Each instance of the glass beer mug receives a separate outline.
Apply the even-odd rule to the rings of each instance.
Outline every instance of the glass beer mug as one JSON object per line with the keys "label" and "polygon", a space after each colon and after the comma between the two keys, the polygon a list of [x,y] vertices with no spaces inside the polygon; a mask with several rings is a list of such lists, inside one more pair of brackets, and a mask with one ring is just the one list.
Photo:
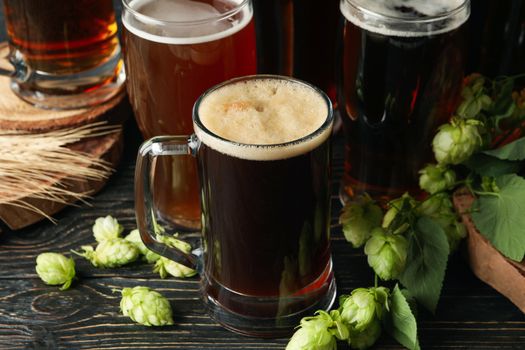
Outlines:
{"label": "glass beer mug", "polygon": [[114,9],[111,1],[100,0],[53,1],[47,0],[4,0],[4,11],[10,50],[9,59],[15,71],[2,71],[3,75],[11,75],[11,87],[14,93],[24,100],[38,107],[54,109],[68,109],[85,107],[99,104],[110,99],[122,91],[125,78],[123,63],[120,57],[120,45],[118,40]]}
{"label": "glass beer mug", "polygon": [[[329,309],[335,299],[335,287],[330,250],[330,138],[333,122],[332,103],[323,92],[306,83],[286,77],[260,75],[234,79],[214,87],[199,98],[194,107],[192,136],[160,136],[145,142],[139,150],[135,179],[135,192],[137,224],[143,241],[151,250],[200,271],[202,296],[209,314],[226,328],[248,335],[272,337],[288,334],[303,317],[321,309]],[[191,154],[197,158],[200,175],[200,196],[202,207],[202,255],[188,254],[160,244],[152,233],[154,229],[155,213],[150,176],[157,160],[166,156],[181,156]]]}
{"label": "glass beer mug", "polygon": [[[125,49],[125,59],[128,79],[127,89],[139,128],[145,139],[156,136],[188,134],[192,132],[192,108],[195,101],[202,93],[214,85],[232,78],[256,73],[255,33],[251,0],[222,0],[211,2],[183,0],[123,0],[123,38]],[[200,210],[196,161],[190,157],[163,157],[156,168],[164,175],[155,178],[154,201],[162,219],[180,228],[197,229],[200,225]]]}
{"label": "glass beer mug", "polygon": [[340,9],[344,19],[342,69],[339,87],[339,102],[346,137],[344,174],[341,195],[343,200],[365,192],[384,202],[397,197],[405,192],[418,193],[419,170],[431,159],[431,142],[437,127],[447,121],[455,109],[461,87],[465,57],[464,50],[465,24],[470,14],[470,0],[447,0],[436,2],[417,0],[408,2],[399,0],[341,0]]}

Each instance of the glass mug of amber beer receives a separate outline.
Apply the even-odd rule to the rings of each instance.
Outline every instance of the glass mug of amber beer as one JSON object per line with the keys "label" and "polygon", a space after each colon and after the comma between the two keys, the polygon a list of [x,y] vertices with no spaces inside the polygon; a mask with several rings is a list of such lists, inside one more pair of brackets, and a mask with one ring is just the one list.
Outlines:
{"label": "glass mug of amber beer", "polygon": [[345,20],[343,39],[342,73],[339,85],[339,99],[346,138],[345,147],[345,168],[340,196],[344,200],[366,191],[377,199],[389,200],[407,192],[418,193],[418,171],[431,161],[431,143],[437,127],[447,121],[457,104],[463,76],[464,56],[464,25],[470,14],[470,0],[442,0],[438,1],[416,0],[407,1],[399,0],[341,0],[340,8]]}
{"label": "glass mug of amber beer", "polygon": [[70,109],[96,105],[108,100],[121,92],[125,81],[124,67],[120,55],[120,46],[117,34],[117,25],[112,1],[106,0],[77,0],[73,1],[45,0],[3,0],[10,52],[8,57],[15,71],[2,70],[2,74],[11,76],[11,88],[15,94],[24,100],[38,107],[56,109]]}
{"label": "glass mug of amber beer", "polygon": [[[124,7],[123,14],[125,59],[128,76],[127,89],[139,128],[146,139],[160,135],[173,135],[188,134],[192,132],[192,108],[195,101],[204,91],[221,82],[236,77],[256,73],[256,53],[252,3],[248,0],[191,1],[187,0],[123,0]],[[197,229],[200,224],[200,213],[197,170],[195,160],[190,157],[163,157],[156,168],[162,175],[155,178],[154,199],[157,208],[163,219],[180,228]]]}
{"label": "glass mug of amber beer", "polygon": [[[164,136],[151,139],[143,144],[139,151],[135,179],[135,192],[137,223],[143,241],[149,248],[199,271],[201,275],[201,291],[207,309],[212,317],[227,328],[248,335],[271,337],[288,334],[303,316],[310,315],[318,309],[328,309],[335,299],[335,281],[333,275],[329,241],[330,199],[330,135],[334,121],[330,100],[322,91],[306,83],[286,77],[261,75],[238,78],[222,83],[203,94],[195,104],[193,115],[193,136]],[[176,249],[159,244],[153,235],[154,205],[151,199],[151,170],[159,156],[192,154],[197,158],[200,172],[202,215],[202,256],[186,255]]]}

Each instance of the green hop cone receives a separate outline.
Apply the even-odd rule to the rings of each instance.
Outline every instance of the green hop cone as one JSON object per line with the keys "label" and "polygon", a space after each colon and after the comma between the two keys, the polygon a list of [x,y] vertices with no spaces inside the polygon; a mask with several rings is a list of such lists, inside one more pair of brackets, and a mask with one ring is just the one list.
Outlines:
{"label": "green hop cone", "polygon": [[90,246],[82,246],[83,252],[81,253],[74,251],[74,253],[87,259],[96,267],[103,268],[113,268],[122,266],[137,260],[140,254],[139,250],[133,243],[121,238],[111,239],[113,240],[104,241],[97,245],[96,249]]}
{"label": "green hop cone", "polygon": [[130,232],[125,238],[125,240],[130,242],[134,244],[139,250],[141,254],[146,262],[151,264],[157,262],[155,261],[159,260],[160,257],[161,256],[147,248],[145,244],[143,243],[138,229],[135,229]]}
{"label": "green hop cone", "polygon": [[120,304],[120,307],[123,315],[128,316],[134,321],[145,326],[156,326],[173,325],[172,312],[171,306],[168,300],[159,293],[146,287],[137,286],[133,288],[125,288],[121,291],[122,297]]}
{"label": "green hop cone", "polygon": [[336,339],[345,340],[348,338],[348,330],[342,321],[339,314],[335,309],[329,314],[323,311],[317,311],[316,316],[310,317],[306,317],[302,319],[298,330],[294,334],[287,345],[286,350],[328,350],[337,349]]}
{"label": "green hop cone", "polygon": [[381,320],[383,317],[384,309],[388,309],[388,300],[389,294],[388,289],[381,287],[375,288],[358,288],[353,291],[350,296],[342,296],[340,299],[340,306],[339,310],[342,320],[350,327],[348,328],[359,332],[365,330],[370,324],[376,320]]}
{"label": "green hop cone", "polygon": [[449,244],[450,252],[454,252],[460,242],[466,235],[466,230],[463,224],[459,222],[459,218],[453,208],[453,205],[449,195],[445,193],[440,193],[430,197],[421,203],[421,204],[418,208],[419,215],[425,215],[433,219],[445,232]]}
{"label": "green hop cone", "polygon": [[39,277],[48,285],[62,285],[60,290],[67,290],[70,286],[75,275],[75,261],[71,258],[66,258],[64,255],[56,253],[43,253],[38,255],[36,262],[36,271]]}
{"label": "green hop cone", "polygon": [[[388,203],[389,208],[385,214],[383,218],[382,224],[381,226],[386,229],[387,228],[396,221],[399,212],[406,210],[410,210],[416,206],[417,204],[416,200],[407,193],[405,193],[400,197],[393,200]],[[400,230],[396,233],[403,233],[404,231],[402,228],[405,226],[401,225],[395,228]]]}
{"label": "green hop cone", "polygon": [[487,176],[483,176],[482,178],[481,187],[483,191],[497,193],[501,191],[497,185],[495,177]]}
{"label": "green hop cone", "polygon": [[374,319],[366,328],[361,331],[357,331],[351,329],[348,342],[352,349],[356,349],[360,350],[367,349],[374,345],[380,336],[382,331],[381,324],[378,319]]}
{"label": "green hop cone", "polygon": [[105,217],[100,217],[96,219],[95,223],[92,229],[94,236],[95,240],[100,243],[101,242],[112,239],[119,238],[123,230],[123,226],[118,223],[117,219],[113,218],[113,217],[109,215]]}
{"label": "green hop cone", "polygon": [[197,274],[197,271],[181,264],[171,260],[164,257],[160,257],[156,262],[154,267],[153,272],[158,272],[162,279],[167,278],[168,274],[174,277],[181,278],[191,277]]}
{"label": "green hop cone", "polygon": [[456,215],[453,210],[453,205],[449,194],[445,193],[439,193],[432,196],[421,202],[420,206],[418,208],[418,212],[419,214],[428,216],[432,218],[437,222],[444,225],[448,223],[451,219],[455,219]]}
{"label": "green hop cone", "polygon": [[431,194],[451,189],[454,185],[456,180],[456,176],[454,171],[450,169],[443,165],[436,165],[430,164],[420,171],[419,184],[420,188]]}
{"label": "green hop cone", "polygon": [[371,230],[380,225],[383,214],[381,208],[373,202],[373,200],[368,196],[362,196],[358,200],[347,203],[344,207],[341,215],[339,219],[339,223],[342,224],[342,230],[347,241],[351,243],[354,248],[357,248],[362,246],[370,236]]}
{"label": "green hop cone", "polygon": [[454,252],[458,247],[462,239],[466,237],[467,233],[466,227],[460,222],[456,220],[449,225],[445,229],[445,234],[447,235],[447,239],[449,244],[450,252]]}
{"label": "green hop cone", "polygon": [[364,251],[367,256],[369,265],[380,278],[385,281],[395,279],[402,273],[405,267],[408,249],[408,242],[402,235],[388,234],[381,228],[375,228],[371,237],[367,242],[365,246]]}
{"label": "green hop cone", "polygon": [[443,164],[460,164],[466,160],[476,151],[482,146],[482,139],[479,128],[483,125],[480,121],[470,119],[468,120],[456,119],[451,121],[451,124],[445,124],[440,127],[438,132],[433,139],[432,145],[435,157],[438,163]]}
{"label": "green hop cone", "polygon": [[192,248],[190,244],[184,241],[178,239],[178,234],[174,234],[173,236],[170,236],[162,234],[157,234],[157,237],[156,235],[157,240],[166,245],[173,248],[176,248],[187,254],[191,252]]}
{"label": "green hop cone", "polygon": [[482,110],[487,110],[492,103],[492,99],[486,94],[485,83],[485,78],[478,74],[473,74],[465,78],[466,84],[462,90],[461,95],[463,97],[463,101],[457,109],[456,114],[463,119],[476,119]]}

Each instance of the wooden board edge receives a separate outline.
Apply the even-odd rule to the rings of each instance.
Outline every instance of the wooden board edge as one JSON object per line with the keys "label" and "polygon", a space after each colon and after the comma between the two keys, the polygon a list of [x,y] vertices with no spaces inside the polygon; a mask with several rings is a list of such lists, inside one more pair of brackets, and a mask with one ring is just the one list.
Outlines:
{"label": "wooden board edge", "polygon": [[[15,230],[24,228],[45,219],[43,215],[33,211],[9,204],[0,204],[0,218],[10,229]],[[124,146],[123,139],[123,131],[121,130],[117,133],[101,137],[107,146],[98,157],[110,163],[115,170],[120,161],[122,156]],[[89,191],[90,195],[93,195],[102,189],[108,179],[98,180],[87,180],[85,181],[66,179],[61,180],[66,184],[67,188],[75,192],[80,193]],[[50,216],[54,215],[67,206],[66,204],[56,202],[48,200],[31,198],[23,198],[27,203],[38,208]],[[72,204],[76,202],[75,198],[70,198],[68,204]]]}
{"label": "wooden board edge", "polygon": [[507,259],[492,246],[485,237],[482,236],[476,228],[469,213],[470,208],[475,198],[464,190],[454,193],[454,205],[460,214],[468,232],[467,239],[467,251],[469,264],[473,272],[478,278],[492,287],[506,297],[523,312],[525,313],[525,277],[517,266],[515,266],[516,262],[512,262]]}

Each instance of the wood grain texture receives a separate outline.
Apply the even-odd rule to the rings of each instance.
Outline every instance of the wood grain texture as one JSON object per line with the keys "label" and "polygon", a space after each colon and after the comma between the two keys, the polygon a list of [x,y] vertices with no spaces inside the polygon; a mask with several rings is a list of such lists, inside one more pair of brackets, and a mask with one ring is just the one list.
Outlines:
{"label": "wood grain texture", "polygon": [[[284,349],[287,339],[265,340],[244,337],[225,330],[208,317],[198,295],[199,277],[182,280],[172,278],[163,280],[151,272],[151,265],[137,264],[119,269],[97,270],[84,260],[76,258],[78,279],[68,291],[61,292],[55,287],[45,285],[38,279],[34,270],[36,254],[47,251],[65,252],[93,242],[91,228],[96,218],[112,212],[128,231],[135,227],[133,204],[133,163],[140,138],[131,120],[127,128],[125,158],[123,163],[104,189],[87,205],[69,208],[58,214],[59,225],[46,222],[15,232],[7,230],[0,238],[0,349],[221,349]],[[525,318],[517,308],[491,288],[478,280],[471,272],[461,256],[455,255],[450,262],[442,297],[435,316],[421,310],[418,316],[420,337],[423,349],[525,349]],[[143,284],[160,291],[170,300],[175,316],[175,326],[154,328],[136,325],[119,313],[119,295],[111,290]],[[339,294],[349,293],[353,288],[373,285],[373,276],[365,258],[359,250],[353,250],[345,241],[336,218],[341,207],[337,197],[337,181],[334,181],[332,203],[332,240],[334,264]],[[334,180],[338,180],[342,172],[340,137],[335,148]],[[402,349],[390,336],[384,335],[374,349]],[[343,345],[339,349],[349,348]]]}

